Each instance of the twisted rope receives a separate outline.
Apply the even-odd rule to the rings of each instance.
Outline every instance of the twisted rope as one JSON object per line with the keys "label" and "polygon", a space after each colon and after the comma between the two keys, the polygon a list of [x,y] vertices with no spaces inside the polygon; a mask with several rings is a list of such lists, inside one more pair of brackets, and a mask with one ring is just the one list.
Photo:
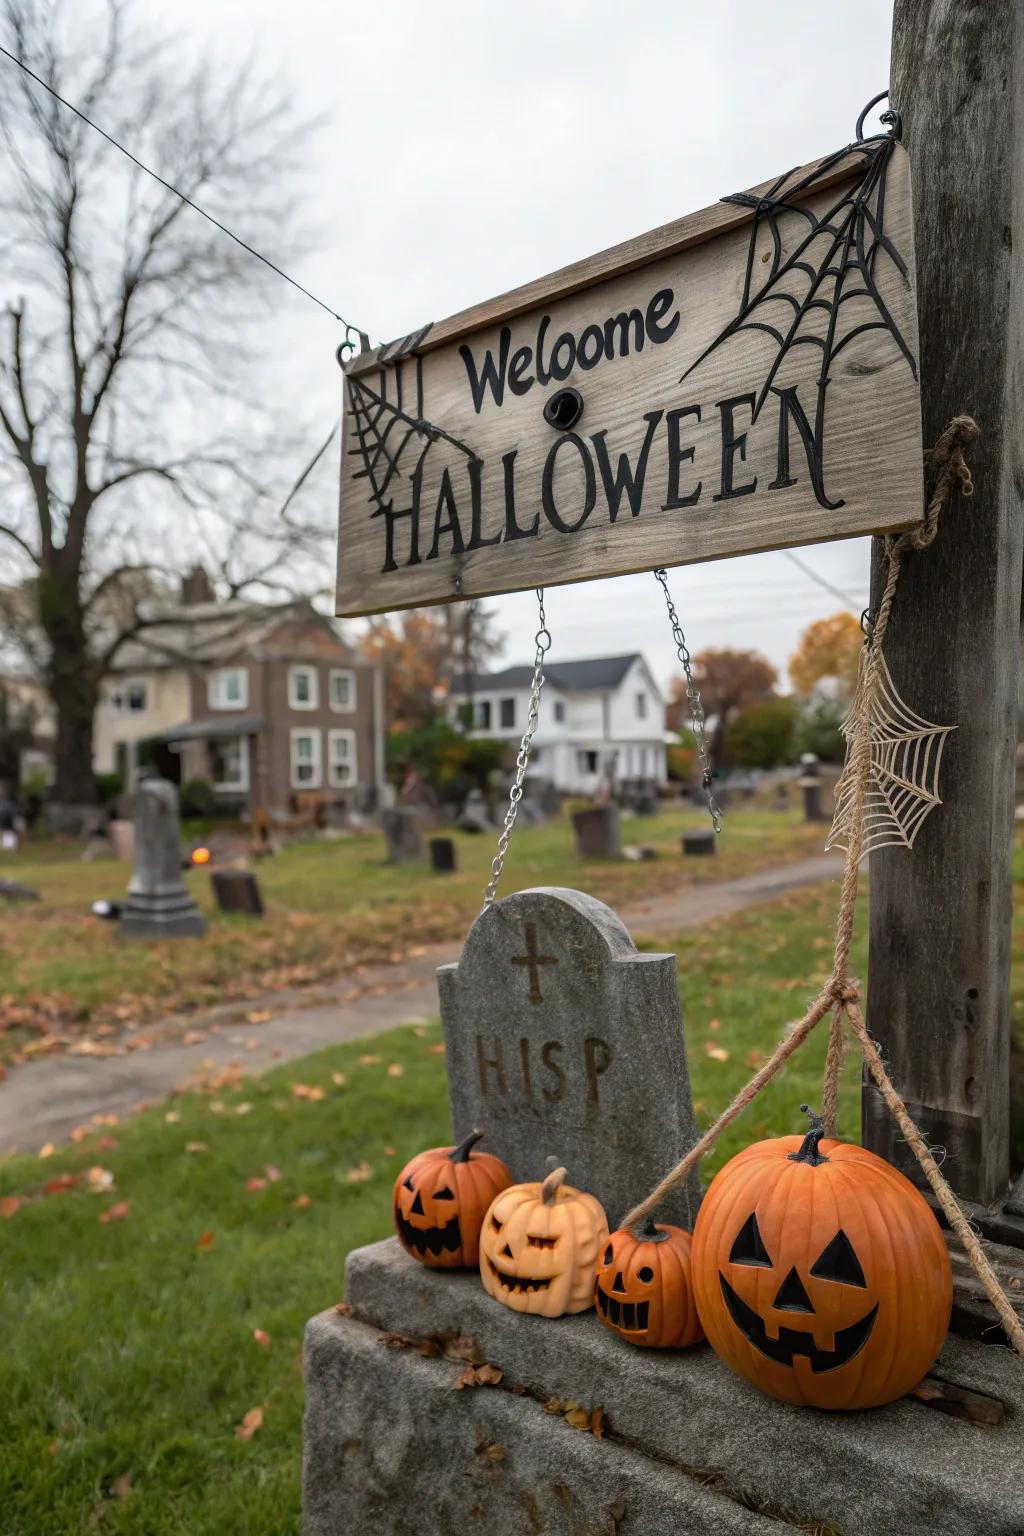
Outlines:
{"label": "twisted rope", "polygon": [[850,958],[864,838],[863,813],[872,764],[871,704],[878,677],[882,644],[890,618],[903,556],[907,551],[928,548],[936,536],[941,511],[957,487],[965,497],[973,493],[973,485],[963,449],[981,435],[972,417],[954,417],[935,445],[929,458],[938,473],[922,524],[898,537],[886,539],[887,577],[870,639],[863,656],[858,709],[852,724],[848,767],[853,788],[848,845],[845,857],[830,977],[803,1017],[788,1027],[771,1056],[688,1152],[622,1221],[622,1228],[635,1229],[681,1183],[718,1140],[721,1134],[780,1070],[826,1014],[832,1014],[822,1099],[826,1135],[835,1136],[838,1077],[844,1048],[843,1027],[848,1023],[879,1090],[919,1163],[945,1217],[961,1243],[1015,1350],[1024,1356],[1024,1330],[954,1194],[891,1080],[860,1013],[858,988],[850,973]]}

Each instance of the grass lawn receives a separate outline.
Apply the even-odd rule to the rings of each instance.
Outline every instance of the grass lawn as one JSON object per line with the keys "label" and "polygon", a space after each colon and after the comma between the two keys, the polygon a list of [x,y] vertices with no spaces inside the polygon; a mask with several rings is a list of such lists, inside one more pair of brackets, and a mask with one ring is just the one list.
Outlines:
{"label": "grass lawn", "polygon": [[[389,1232],[390,1183],[409,1154],[448,1139],[444,1063],[437,1025],[330,1049],[255,1080],[214,1086],[116,1124],[93,1125],[77,1142],[49,1157],[0,1160],[0,1221],[0,1526],[6,1536],[298,1536],[302,1393],[298,1353],[306,1318],[340,1298],[345,1251]],[[789,1020],[799,1015],[827,970],[834,891],[813,889],[684,936],[678,949],[695,1097],[705,1124],[728,1101]],[[704,1175],[752,1137],[800,1128],[800,1101],[817,1101],[825,1039],[823,1028],[726,1138]],[[851,1063],[844,1082],[845,1125],[855,1127],[858,1072]],[[264,1422],[247,1440],[234,1431],[258,1407]],[[327,854],[313,848],[304,854],[310,865]]]}
{"label": "grass lawn", "polygon": [[[106,860],[83,865],[71,844],[32,844],[0,864],[0,873],[40,890],[42,902],[4,907],[0,931],[0,1059],[50,1048],[76,1033],[135,1025],[176,1009],[259,995],[263,990],[308,984],[359,965],[399,958],[413,946],[461,937],[478,911],[494,848],[492,839],[457,833],[459,874],[438,878],[425,864],[400,868],[384,865],[384,843],[379,835],[356,835],[341,841],[294,844],[258,867],[269,915],[262,924],[213,912],[207,874],[193,870],[187,880],[211,923],[204,939],[157,943],[124,942],[111,925],[88,915],[94,898],[121,896],[127,884],[127,867]],[[707,825],[703,811],[674,811],[625,823],[626,840],[653,844],[662,856],[651,863],[582,863],[575,855],[568,817],[516,833],[502,885],[502,894],[530,885],[577,885],[614,905],[664,889],[742,874],[822,849],[823,828],[803,825],[798,812],[730,811],[715,860],[682,860],[678,836],[686,826]]]}

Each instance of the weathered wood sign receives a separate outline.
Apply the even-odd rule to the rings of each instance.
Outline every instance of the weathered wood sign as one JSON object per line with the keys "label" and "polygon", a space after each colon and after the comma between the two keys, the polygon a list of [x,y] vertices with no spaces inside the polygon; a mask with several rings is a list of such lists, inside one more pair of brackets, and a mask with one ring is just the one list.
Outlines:
{"label": "weathered wood sign", "polygon": [[346,363],[337,610],[344,615],[396,609],[902,528],[919,520],[922,508],[922,461],[909,163],[901,146],[886,135],[862,143],[395,342],[356,356]]}

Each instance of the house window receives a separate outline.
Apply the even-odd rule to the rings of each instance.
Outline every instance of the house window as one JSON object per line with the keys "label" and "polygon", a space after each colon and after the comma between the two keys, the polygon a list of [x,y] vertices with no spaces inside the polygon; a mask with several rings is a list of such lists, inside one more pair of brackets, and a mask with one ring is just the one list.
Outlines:
{"label": "house window", "polygon": [[298,710],[311,710],[317,708],[319,703],[318,674],[313,666],[293,666],[289,668],[288,681],[289,707]]}
{"label": "house window", "polygon": [[210,741],[210,763],[212,783],[215,790],[221,792],[246,792],[249,787],[249,742],[243,736]]}
{"label": "house window", "polygon": [[554,719],[556,723],[564,723],[566,718],[566,704],[562,701],[555,701],[554,706]]}
{"label": "house window", "polygon": [[125,682],[110,693],[110,702],[114,710],[120,713],[144,713],[148,707],[147,686],[144,681]]}
{"label": "house window", "polygon": [[491,729],[491,702],[487,700],[481,700],[476,702],[474,710],[474,724],[477,729]]}
{"label": "house window", "polygon": [[596,750],[581,750],[578,754],[578,767],[580,772],[586,774],[593,774],[597,772],[598,768],[598,754]]}
{"label": "house window", "polygon": [[346,729],[333,729],[328,732],[328,765],[329,783],[331,787],[340,788],[354,784],[357,780],[357,752],[355,731]]}
{"label": "house window", "polygon": [[329,700],[331,709],[336,712],[352,712],[356,706],[356,679],[354,671],[331,669],[329,676]]}
{"label": "house window", "polygon": [[647,697],[645,693],[640,692],[635,695],[635,710],[637,719],[645,719],[647,716]]}
{"label": "house window", "polygon": [[240,710],[246,708],[248,701],[248,674],[244,668],[226,668],[210,673],[208,679],[208,702],[211,709],[230,710]]}
{"label": "house window", "polygon": [[503,729],[514,729],[516,721],[516,698],[505,698],[500,701],[500,724]]}
{"label": "house window", "polygon": [[293,729],[290,734],[291,764],[291,784],[293,789],[319,788],[321,783],[321,732]]}

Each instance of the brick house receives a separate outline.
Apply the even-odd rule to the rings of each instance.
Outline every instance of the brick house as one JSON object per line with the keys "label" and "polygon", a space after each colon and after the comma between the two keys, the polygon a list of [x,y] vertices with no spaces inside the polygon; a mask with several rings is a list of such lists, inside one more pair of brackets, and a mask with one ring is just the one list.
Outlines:
{"label": "brick house", "polygon": [[261,807],[280,814],[317,801],[359,807],[370,803],[384,776],[382,694],[378,668],[361,660],[326,617],[304,602],[273,606],[238,600],[216,602],[204,596],[161,612],[154,624],[120,650],[114,673],[106,680],[96,722],[96,770],[119,772],[126,789],[132,786],[140,761],[150,761],[175,782],[206,779],[225,809],[241,812]]}

